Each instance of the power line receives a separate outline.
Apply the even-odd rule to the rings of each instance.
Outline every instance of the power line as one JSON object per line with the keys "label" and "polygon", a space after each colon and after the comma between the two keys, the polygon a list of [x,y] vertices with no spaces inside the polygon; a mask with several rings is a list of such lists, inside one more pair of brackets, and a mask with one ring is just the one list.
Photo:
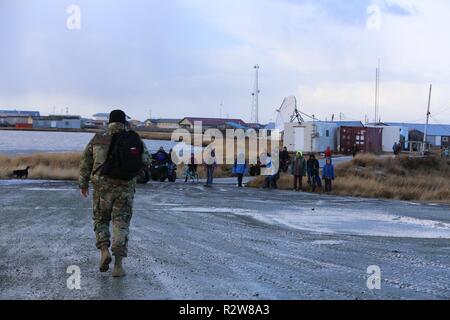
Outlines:
{"label": "power line", "polygon": [[448,125],[443,125],[445,124],[440,123],[440,121],[439,121],[432,116],[430,114],[430,117],[436,122],[435,126],[436,125],[440,127],[446,131],[450,133],[450,128],[449,130]]}
{"label": "power line", "polygon": [[439,115],[445,112],[450,110],[450,107],[449,107],[447,108],[446,108],[434,114],[435,116],[438,115]]}

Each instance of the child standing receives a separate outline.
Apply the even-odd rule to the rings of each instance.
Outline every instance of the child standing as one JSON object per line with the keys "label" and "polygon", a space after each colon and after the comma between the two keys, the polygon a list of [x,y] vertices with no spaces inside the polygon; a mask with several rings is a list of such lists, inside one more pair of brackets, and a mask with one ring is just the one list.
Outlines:
{"label": "child standing", "polygon": [[331,158],[328,158],[327,157],[325,166],[323,168],[323,172],[322,177],[325,181],[325,192],[331,192],[332,190],[332,180],[336,179],[335,178],[334,169]]}
{"label": "child standing", "polygon": [[207,176],[206,187],[210,187],[213,185],[213,181],[214,171],[217,166],[217,162],[215,152],[215,150],[212,150],[210,156],[206,161],[206,166]]}
{"label": "child standing", "polygon": [[232,173],[237,175],[238,183],[238,187],[242,187],[242,185],[243,177],[245,173],[247,168],[244,154],[239,154],[238,158],[236,158],[232,169]]}
{"label": "child standing", "polygon": [[294,191],[301,191],[302,189],[302,180],[303,178],[306,174],[306,162],[301,151],[298,151],[294,160],[291,167],[291,172],[294,177]]}

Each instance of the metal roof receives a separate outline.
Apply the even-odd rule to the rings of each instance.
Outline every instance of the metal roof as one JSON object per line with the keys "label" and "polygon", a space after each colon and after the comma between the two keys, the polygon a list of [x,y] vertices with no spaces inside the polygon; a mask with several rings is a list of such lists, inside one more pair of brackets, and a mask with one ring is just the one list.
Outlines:
{"label": "metal roof", "polygon": [[182,119],[178,118],[179,119],[167,118],[159,118],[157,119],[148,119],[145,121],[149,121],[153,123],[174,123],[178,124]]}
{"label": "metal roof", "polygon": [[0,110],[0,115],[7,116],[30,116],[35,117],[40,116],[40,112],[38,111],[12,110]]}
{"label": "metal roof", "polygon": [[302,124],[304,124],[328,125],[329,126],[341,127],[345,126],[346,127],[364,127],[363,123],[360,121],[308,121]]}
{"label": "metal roof", "polygon": [[[432,136],[450,136],[450,125],[448,125],[442,124],[444,125],[436,124],[429,124],[428,127],[427,131],[427,135]],[[386,122],[387,126],[392,126],[407,127],[410,131],[415,130],[419,131],[423,133],[424,133],[425,129],[425,124],[407,123],[390,122]]]}
{"label": "metal roof", "polygon": [[270,122],[265,125],[263,125],[263,128],[269,130],[275,130],[276,127],[275,122]]}
{"label": "metal roof", "polygon": [[39,120],[52,121],[71,120],[81,120],[81,118],[80,116],[70,115],[50,115],[48,116],[42,116],[34,118],[34,120]]}
{"label": "metal roof", "polygon": [[179,122],[186,120],[187,120],[192,123],[196,121],[201,121],[203,126],[204,125],[209,126],[214,126],[223,125],[227,123],[228,122],[233,122],[241,125],[245,127],[246,123],[240,119],[216,118],[187,117],[185,117]]}
{"label": "metal roof", "polygon": [[230,121],[225,123],[227,124],[227,125],[235,129],[246,129],[247,127],[237,123]]}
{"label": "metal roof", "polygon": [[340,127],[344,126],[349,127],[364,127],[363,123],[360,121],[333,121],[330,123],[333,123],[339,126]]}

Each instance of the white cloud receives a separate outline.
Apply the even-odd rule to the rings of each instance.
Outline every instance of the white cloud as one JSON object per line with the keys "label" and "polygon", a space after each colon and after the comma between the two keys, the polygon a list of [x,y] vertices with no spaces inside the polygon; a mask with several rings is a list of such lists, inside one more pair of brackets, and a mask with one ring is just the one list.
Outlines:
{"label": "white cloud", "polygon": [[[283,86],[292,90],[304,101],[305,111],[319,113],[323,118],[339,111],[364,119],[365,113],[372,117],[375,66],[379,57],[382,62],[381,102],[387,108],[381,109],[384,120],[405,120],[418,119],[423,115],[429,82],[434,82],[442,92],[436,92],[434,103],[440,109],[450,102],[450,58],[450,44],[447,40],[450,22],[447,18],[450,13],[450,3],[446,1],[422,1],[386,0],[378,3],[382,6],[382,28],[378,31],[371,31],[360,25],[342,23],[311,2],[300,3],[264,0],[243,1],[184,1],[199,10],[202,18],[243,44],[228,50],[211,50],[208,61],[215,64],[220,61],[220,70],[247,70],[257,61],[261,66],[261,84],[269,83],[273,85],[261,93],[270,106],[265,105],[264,113],[267,118],[271,116],[271,108],[288,93],[278,90]],[[399,8],[405,12],[400,15],[393,7]],[[367,12],[361,11],[363,17]],[[279,81],[275,85],[273,79]]]}
{"label": "white cloud", "polygon": [[[131,2],[124,13],[115,2],[106,8],[108,21],[120,20],[122,24],[109,27],[93,18],[104,9],[90,10],[88,2],[83,4],[85,21],[81,32],[68,34],[63,23],[64,36],[42,33],[52,29],[54,25],[42,30],[31,25],[24,34],[14,35],[20,49],[18,55],[10,57],[11,63],[3,63],[0,78],[0,104],[5,105],[25,105],[39,106],[51,113],[53,105],[70,107],[86,116],[111,106],[126,106],[135,117],[147,117],[149,108],[156,117],[175,117],[190,115],[218,116],[222,100],[229,115],[249,120],[253,82],[253,64],[260,63],[261,111],[262,121],[269,121],[285,96],[296,94],[303,103],[305,112],[324,118],[342,112],[352,118],[364,119],[365,114],[372,115],[376,61],[381,57],[381,113],[384,120],[406,120],[419,119],[424,116],[429,82],[434,84],[433,109],[441,110],[450,105],[450,43],[447,39],[450,28],[450,2],[446,0],[372,0],[382,8],[381,30],[368,30],[365,26],[367,15],[362,0],[347,1],[277,0],[178,0],[159,8],[159,2],[152,2],[153,14],[147,17],[142,2]],[[450,122],[450,113],[439,115],[441,122]],[[21,20],[16,18],[9,27],[14,31]],[[15,39],[8,48],[17,50]],[[363,0],[369,5],[373,1]],[[1,77],[6,73],[12,77]]]}

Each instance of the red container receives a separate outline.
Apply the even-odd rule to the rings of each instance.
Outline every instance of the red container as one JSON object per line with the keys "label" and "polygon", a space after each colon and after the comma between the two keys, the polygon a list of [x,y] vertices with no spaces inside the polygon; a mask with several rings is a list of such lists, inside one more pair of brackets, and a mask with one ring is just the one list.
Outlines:
{"label": "red container", "polygon": [[356,127],[339,127],[339,141],[338,145],[339,151],[345,154],[351,154],[355,143],[359,152],[372,153],[382,153],[382,128]]}
{"label": "red container", "polygon": [[29,129],[33,128],[32,124],[24,123],[16,123],[16,126],[15,127],[19,129]]}

